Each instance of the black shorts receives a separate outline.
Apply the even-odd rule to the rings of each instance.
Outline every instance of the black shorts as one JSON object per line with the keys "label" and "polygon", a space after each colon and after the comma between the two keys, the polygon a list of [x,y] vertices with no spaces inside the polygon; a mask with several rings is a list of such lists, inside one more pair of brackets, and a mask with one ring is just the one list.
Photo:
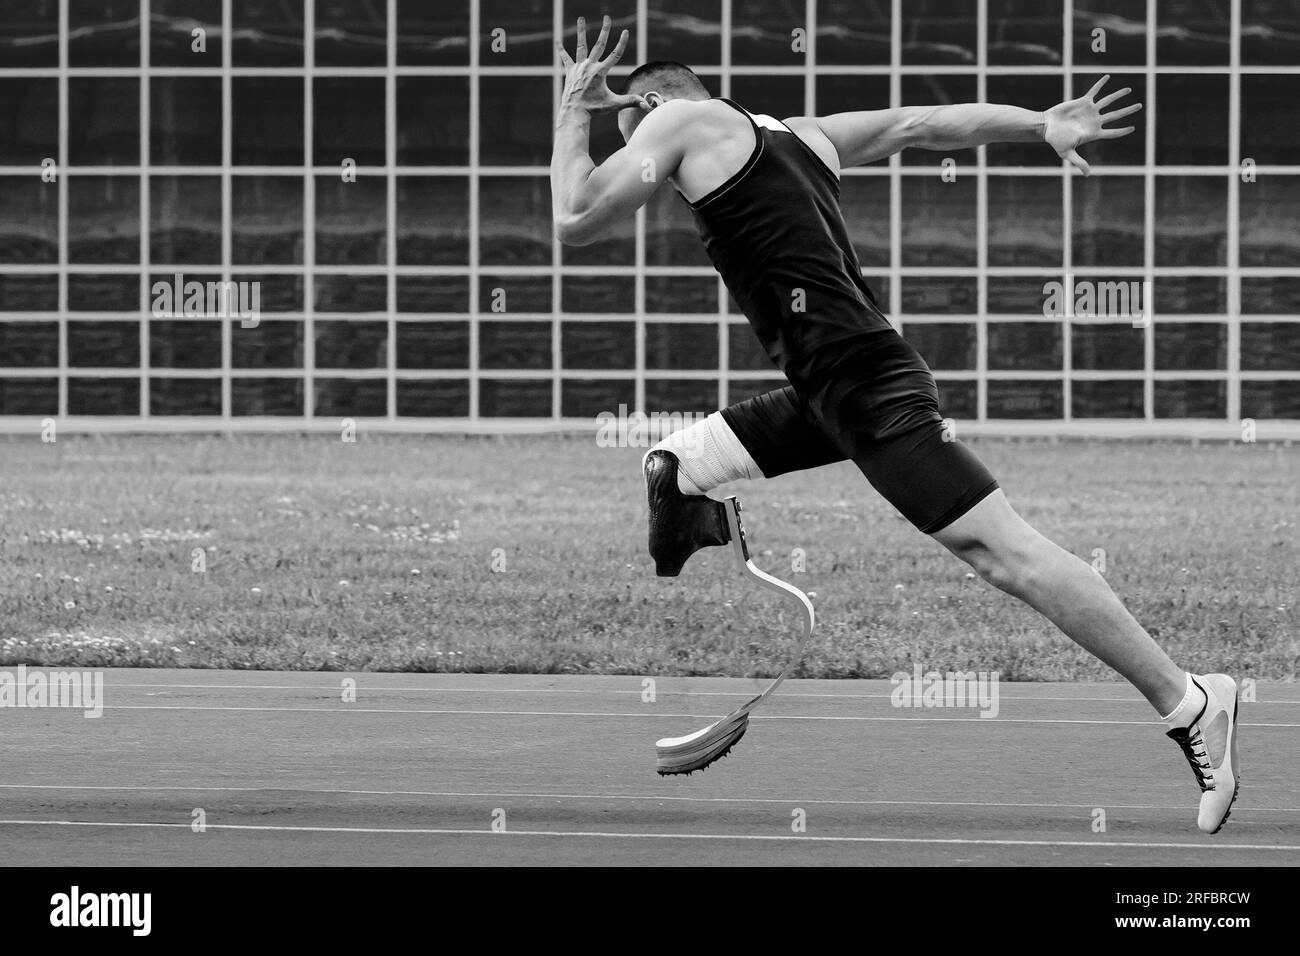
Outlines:
{"label": "black shorts", "polygon": [[767,477],[852,459],[874,488],[923,533],[931,534],[949,525],[998,487],[997,481],[972,451],[949,435],[939,412],[937,386],[922,357],[892,329],[841,346],[831,357],[786,368],[792,384],[726,408],[721,414]]}

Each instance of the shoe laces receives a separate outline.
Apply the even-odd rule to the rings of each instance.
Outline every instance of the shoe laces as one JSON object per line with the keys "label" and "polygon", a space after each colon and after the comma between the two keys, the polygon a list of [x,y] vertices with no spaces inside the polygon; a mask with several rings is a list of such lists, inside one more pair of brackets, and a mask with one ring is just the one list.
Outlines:
{"label": "shoe laces", "polygon": [[1167,735],[1179,744],[1192,769],[1200,788],[1203,792],[1215,789],[1212,774],[1212,768],[1203,736],[1198,724],[1191,728],[1180,728],[1169,731]]}

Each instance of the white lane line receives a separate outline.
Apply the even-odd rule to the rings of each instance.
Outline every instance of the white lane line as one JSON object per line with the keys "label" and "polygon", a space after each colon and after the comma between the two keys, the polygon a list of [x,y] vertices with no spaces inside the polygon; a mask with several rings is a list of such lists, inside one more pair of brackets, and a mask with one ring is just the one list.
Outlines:
{"label": "white lane line", "polygon": [[[652,794],[593,794],[492,791],[471,792],[461,791],[387,790],[286,787],[184,786],[0,784],[0,790],[144,792],[174,792],[289,793],[358,796],[402,796],[448,798],[564,799],[568,800],[758,804],[791,804],[861,806],[941,806],[995,808],[1067,809],[1091,809],[1101,805],[1110,810],[1135,810],[1178,811],[1188,809],[1183,805],[1123,805],[1097,801],[1082,804],[997,802],[993,801],[867,800],[758,797],[708,797]],[[1251,812],[1300,813],[1300,808],[1253,807],[1234,807],[1234,813]]]}
{"label": "white lane line", "polygon": [[[1300,851],[1300,845],[1106,841],[1000,840],[994,839],[896,837],[742,834],[645,833],[641,832],[528,830],[509,830],[498,832],[487,829],[349,827],[217,824],[207,823],[205,829],[231,831],[355,834],[377,835],[486,836],[496,838],[516,836],[579,838],[771,842],[806,842],[1058,847],[1223,850]],[[0,826],[28,826],[177,829],[191,830],[191,823],[126,822],[12,819],[0,819]]]}
{"label": "white lane line", "polygon": [[[359,683],[358,691],[397,693],[549,694],[641,696],[643,690],[546,688],[438,687],[368,685]],[[299,690],[337,693],[340,685],[254,685],[121,683],[109,680],[106,685],[115,688],[143,688],[221,690]],[[1020,701],[1146,703],[1140,696],[1122,697],[1086,697],[1023,695],[1007,690],[1013,683],[1004,681],[1000,686],[1002,699]],[[782,690],[781,698],[833,699],[856,700],[891,699],[891,693],[869,694],[848,694],[803,692]],[[762,684],[756,681],[755,691],[659,690],[659,697],[752,697]],[[1300,705],[1300,699],[1288,700],[1252,700],[1249,705]],[[338,673],[355,678],[366,677],[365,673]],[[633,681],[641,681],[644,677],[628,677]],[[679,679],[660,677],[659,681]]]}
{"label": "white lane line", "polygon": [[[102,710],[257,712],[352,714],[505,716],[510,717],[555,717],[716,720],[718,715],[594,712],[466,710],[377,708],[361,708],[341,703],[334,708],[201,705],[105,705]],[[752,714],[749,720],[940,722],[1060,724],[1119,725],[1155,726],[1158,720],[1112,720],[1045,718],[915,717],[892,717],[857,715],[770,715]],[[1300,724],[1282,723],[1243,723],[1239,726],[1255,728],[1300,728]],[[35,712],[51,711],[55,708],[18,708]]]}

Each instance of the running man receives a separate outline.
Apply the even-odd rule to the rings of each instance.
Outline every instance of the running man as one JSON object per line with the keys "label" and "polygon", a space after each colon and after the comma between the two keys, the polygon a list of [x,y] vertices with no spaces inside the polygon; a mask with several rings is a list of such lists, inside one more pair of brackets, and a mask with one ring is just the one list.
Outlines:
{"label": "running man", "polygon": [[[625,52],[627,31],[603,60],[611,25],[608,17],[589,52],[584,18],[578,20],[576,58],[557,44],[567,75],[556,127],[551,176],[555,233],[564,244],[590,245],[644,204],[667,181],[689,206],[707,253],[788,386],[726,408],[656,444],[643,463],[650,507],[649,549],[661,576],[677,575],[691,553],[729,540],[722,504],[706,494],[727,481],[764,478],[851,459],[874,488],[916,526],[971,566],[983,579],[1042,613],[1074,641],[1124,676],[1149,700],[1191,764],[1201,792],[1198,827],[1216,833],[1227,818],[1238,790],[1237,685],[1227,674],[1194,675],[1181,670],[1141,627],[1092,567],[1039,534],[1014,511],[994,477],[971,450],[945,433],[934,379],[923,358],[889,325],[864,279],[839,206],[839,172],[910,148],[957,150],[998,142],[1044,142],[1086,175],[1090,168],[1076,150],[1087,143],[1127,136],[1134,128],[1106,126],[1141,109],[1139,103],[1102,112],[1131,91],[1126,88],[1099,98],[1108,76],[1085,95],[1040,112],[992,103],[910,107],[778,120],[749,112],[728,99],[712,98],[695,72],[676,62],[649,62],[633,71],[621,96],[608,89],[606,74]],[[615,111],[626,145],[597,167],[589,156],[590,116]]]}

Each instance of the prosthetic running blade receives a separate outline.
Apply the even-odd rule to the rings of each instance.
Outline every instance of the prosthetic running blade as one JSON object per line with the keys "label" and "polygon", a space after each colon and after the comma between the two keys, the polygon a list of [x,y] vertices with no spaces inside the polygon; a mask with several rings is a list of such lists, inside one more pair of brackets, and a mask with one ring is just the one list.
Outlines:
{"label": "prosthetic running blade", "polygon": [[768,589],[779,592],[799,604],[804,617],[803,634],[780,674],[764,691],[724,717],[702,729],[682,737],[666,738],[657,741],[657,772],[661,775],[688,774],[702,769],[727,754],[746,732],[751,711],[775,692],[800,660],[815,623],[814,609],[808,598],[801,590],[757,568],[750,558],[740,517],[741,505],[734,495],[726,499],[725,510],[732,546],[746,576]]}

